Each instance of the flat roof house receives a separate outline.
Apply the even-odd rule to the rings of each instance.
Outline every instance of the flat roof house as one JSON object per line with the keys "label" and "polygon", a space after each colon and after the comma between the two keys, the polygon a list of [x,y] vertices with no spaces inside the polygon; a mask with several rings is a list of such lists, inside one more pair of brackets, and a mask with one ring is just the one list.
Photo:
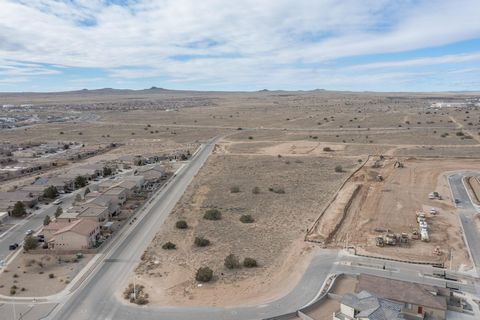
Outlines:
{"label": "flat roof house", "polygon": [[401,312],[403,304],[391,301],[377,297],[365,291],[361,291],[360,293],[354,294],[348,294],[344,295],[340,303],[340,311],[333,314],[333,320],[352,320],[356,319],[361,320],[394,320],[405,319]]}

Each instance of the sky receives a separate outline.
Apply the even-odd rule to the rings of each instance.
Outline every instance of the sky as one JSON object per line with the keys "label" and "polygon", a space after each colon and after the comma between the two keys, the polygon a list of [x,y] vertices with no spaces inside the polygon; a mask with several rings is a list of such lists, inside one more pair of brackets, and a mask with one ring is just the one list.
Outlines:
{"label": "sky", "polygon": [[253,0],[0,0],[0,92],[35,91],[64,91],[81,89],[112,88],[142,89],[154,86],[172,89],[238,91],[249,91],[265,89],[302,90],[316,89],[366,91],[447,91],[480,90],[480,0]]}

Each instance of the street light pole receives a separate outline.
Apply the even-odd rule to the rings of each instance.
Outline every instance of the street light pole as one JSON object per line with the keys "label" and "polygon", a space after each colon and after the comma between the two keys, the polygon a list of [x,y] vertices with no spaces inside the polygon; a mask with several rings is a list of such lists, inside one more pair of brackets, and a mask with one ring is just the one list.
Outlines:
{"label": "street light pole", "polygon": [[133,287],[133,292],[134,302],[136,299],[136,277],[134,274]]}
{"label": "street light pole", "polygon": [[16,302],[12,301],[13,313],[13,317],[14,315],[13,319],[16,320],[16,314],[15,303]]}

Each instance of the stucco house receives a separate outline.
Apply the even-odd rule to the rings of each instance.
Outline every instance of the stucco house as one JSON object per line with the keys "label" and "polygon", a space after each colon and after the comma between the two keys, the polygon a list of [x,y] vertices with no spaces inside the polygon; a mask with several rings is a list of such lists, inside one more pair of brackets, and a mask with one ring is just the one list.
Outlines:
{"label": "stucco house", "polygon": [[75,250],[88,249],[94,247],[97,241],[100,230],[100,226],[99,223],[90,219],[84,219],[80,219],[69,222],[53,222],[44,228],[45,241],[47,242],[50,249],[61,250]]}

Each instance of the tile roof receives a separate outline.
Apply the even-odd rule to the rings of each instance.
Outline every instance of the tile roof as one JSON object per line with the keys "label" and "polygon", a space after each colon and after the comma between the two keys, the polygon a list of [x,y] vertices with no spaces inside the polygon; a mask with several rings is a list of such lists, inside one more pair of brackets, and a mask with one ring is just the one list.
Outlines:
{"label": "tile roof", "polygon": [[87,236],[98,227],[98,223],[88,219],[80,219],[72,222],[55,232],[54,235],[56,235],[70,231],[78,234]]}

